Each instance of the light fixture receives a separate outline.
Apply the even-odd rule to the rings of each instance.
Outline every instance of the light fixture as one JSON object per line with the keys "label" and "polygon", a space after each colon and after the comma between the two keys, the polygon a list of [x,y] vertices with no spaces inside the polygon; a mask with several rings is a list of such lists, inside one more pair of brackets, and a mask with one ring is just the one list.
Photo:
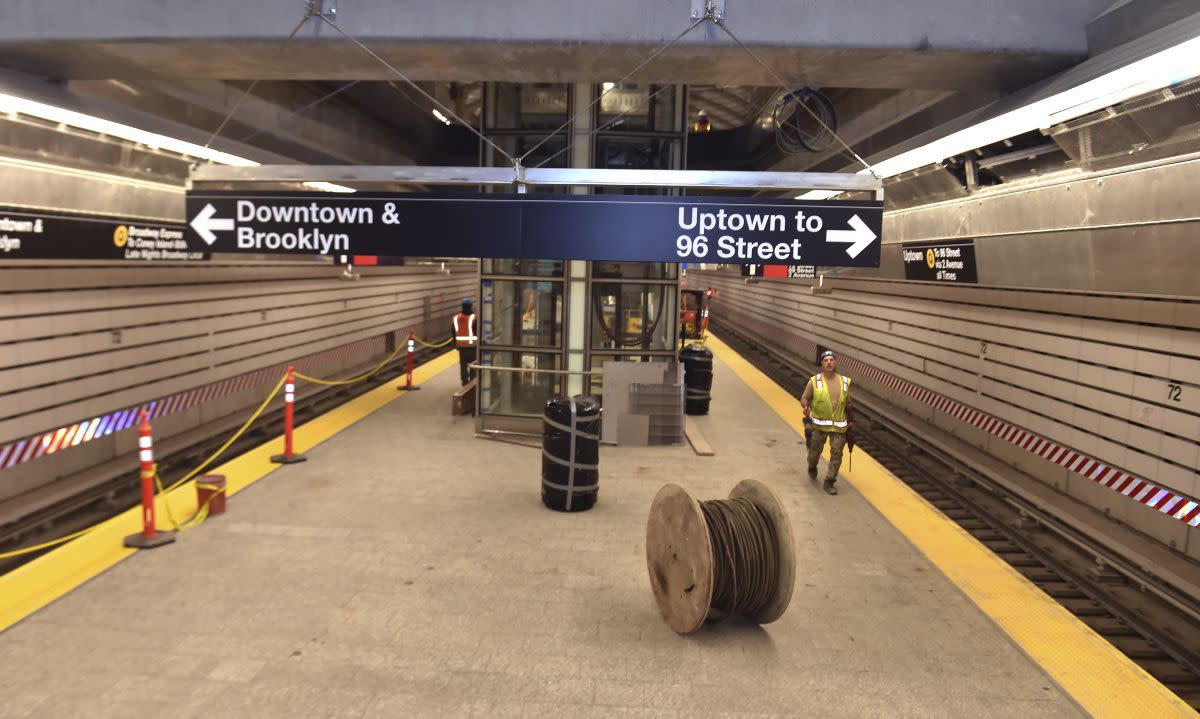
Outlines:
{"label": "light fixture", "polygon": [[329,192],[342,193],[355,193],[357,189],[322,181],[307,181],[302,184],[310,188]]}
{"label": "light fixture", "polygon": [[136,96],[141,96],[141,92],[135,88],[117,79],[109,79],[107,82],[129,94]]}
{"label": "light fixture", "polygon": [[69,167],[63,165],[0,155],[0,168],[11,167],[71,177],[98,181],[140,189],[177,194],[180,190],[180,185],[119,175],[115,174]]}
{"label": "light fixture", "polygon": [[831,198],[841,193],[843,191],[833,190],[811,190],[803,194],[797,196],[793,199],[802,200],[823,200]]}
{"label": "light fixture", "polygon": [[29,115],[64,125],[143,144],[151,148],[160,149],[220,164],[238,166],[258,166],[260,163],[241,157],[174,138],[85,114],[6,94],[0,92],[0,113]]}
{"label": "light fixture", "polygon": [[[1167,87],[1200,75],[1200,37],[1186,41],[1048,97],[1018,108],[877,163],[872,167],[880,178],[890,177],[1035,130],[1042,130],[1147,93]],[[857,174],[870,174],[865,169]]]}
{"label": "light fixture", "polygon": [[452,124],[450,120],[438,109],[431,110],[434,117],[443,123],[448,126]]}
{"label": "light fixture", "polygon": [[602,85],[603,91],[606,92],[611,91],[615,87],[615,83],[611,82],[603,82]]}

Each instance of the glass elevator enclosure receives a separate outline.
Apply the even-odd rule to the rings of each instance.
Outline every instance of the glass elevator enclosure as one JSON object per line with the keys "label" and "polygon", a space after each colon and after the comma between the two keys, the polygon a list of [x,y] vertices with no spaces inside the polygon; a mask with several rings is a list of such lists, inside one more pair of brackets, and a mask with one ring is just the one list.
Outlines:
{"label": "glass elevator enclosure", "polygon": [[[613,362],[671,361],[676,358],[679,339],[679,264],[665,263],[481,259],[477,311],[480,321],[479,376],[477,430],[540,435],[544,401],[556,395],[599,394],[603,366]],[[515,157],[529,153],[522,163],[528,167],[683,169],[686,147],[685,90],[682,86],[591,84],[522,84],[490,83],[485,87],[482,132]],[[619,188],[558,187],[537,192],[678,194],[670,188],[644,187]],[[480,161],[487,167],[506,163],[494,150],[480,142]],[[563,247],[570,247],[570,228],[563,228]],[[565,129],[543,142],[548,134],[566,124]]]}

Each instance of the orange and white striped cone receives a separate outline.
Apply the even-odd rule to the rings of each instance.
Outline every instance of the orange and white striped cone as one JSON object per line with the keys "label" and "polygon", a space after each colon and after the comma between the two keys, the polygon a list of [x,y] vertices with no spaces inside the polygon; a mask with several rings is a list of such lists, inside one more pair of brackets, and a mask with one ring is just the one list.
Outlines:
{"label": "orange and white striped cone", "polygon": [[294,409],[295,390],[294,367],[288,366],[284,389],[285,393],[285,421],[284,454],[271,456],[271,462],[286,464],[304,462],[307,458],[301,454],[294,454],[293,449]]}
{"label": "orange and white striped cone", "polygon": [[413,373],[414,365],[415,345],[416,345],[414,332],[410,329],[407,339],[406,379],[404,385],[398,387],[399,390],[406,391],[411,391],[420,390],[419,386],[413,385]]}
{"label": "orange and white striped cone", "polygon": [[142,410],[138,430],[139,461],[142,501],[143,531],[138,534],[127,536],[124,541],[124,546],[140,548],[151,548],[174,542],[176,537],[174,531],[164,531],[156,529],[155,500],[155,466],[153,452],[152,428],[148,420],[147,412]]}

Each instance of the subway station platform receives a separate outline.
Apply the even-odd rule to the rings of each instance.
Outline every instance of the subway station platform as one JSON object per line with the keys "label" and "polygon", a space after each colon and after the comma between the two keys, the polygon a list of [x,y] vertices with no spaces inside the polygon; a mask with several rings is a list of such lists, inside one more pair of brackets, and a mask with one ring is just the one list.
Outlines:
{"label": "subway station platform", "polygon": [[[242,490],[229,499],[228,511],[185,533],[171,546],[135,553],[0,632],[0,717],[472,717],[1071,717],[1104,712],[1038,662],[1033,651],[985,610],[876,508],[887,479],[860,450],[836,497],[827,496],[804,472],[801,440],[780,410],[789,398],[770,395],[769,382],[716,343],[712,413],[697,422],[716,456],[698,457],[690,447],[601,448],[599,503],[588,512],[569,514],[550,511],[540,504],[540,449],[474,438],[472,417],[450,417],[449,396],[458,386],[453,353],[433,362],[421,392],[397,393],[393,382],[375,391],[377,408],[318,446],[300,445],[309,461],[284,467],[231,463],[226,470]],[[690,637],[675,635],[658,614],[649,584],[644,549],[648,509],[657,491],[669,481],[681,484],[698,500],[723,498],[745,477],[764,481],[784,500],[794,530],[799,569],[791,604],[779,621],[763,626],[734,621],[709,624]],[[1092,678],[1105,691],[1138,695],[1114,674]],[[992,598],[1019,603],[1001,586],[987,585]],[[252,484],[232,476],[235,472],[270,473]],[[55,561],[53,553],[26,567],[36,573]],[[1060,646],[1059,653],[1100,652],[1095,648]],[[1056,638],[1058,629],[1035,626],[1037,633]]]}

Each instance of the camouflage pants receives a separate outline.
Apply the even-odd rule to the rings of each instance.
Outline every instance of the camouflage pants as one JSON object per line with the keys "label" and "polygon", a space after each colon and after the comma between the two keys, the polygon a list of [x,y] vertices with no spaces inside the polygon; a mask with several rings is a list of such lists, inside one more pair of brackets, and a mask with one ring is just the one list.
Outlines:
{"label": "camouflage pants", "polygon": [[830,457],[826,479],[831,480],[836,479],[842,459],[843,450],[846,444],[846,434],[841,432],[828,432],[817,429],[813,429],[808,447],[808,464],[809,468],[816,467],[827,438],[830,445]]}

